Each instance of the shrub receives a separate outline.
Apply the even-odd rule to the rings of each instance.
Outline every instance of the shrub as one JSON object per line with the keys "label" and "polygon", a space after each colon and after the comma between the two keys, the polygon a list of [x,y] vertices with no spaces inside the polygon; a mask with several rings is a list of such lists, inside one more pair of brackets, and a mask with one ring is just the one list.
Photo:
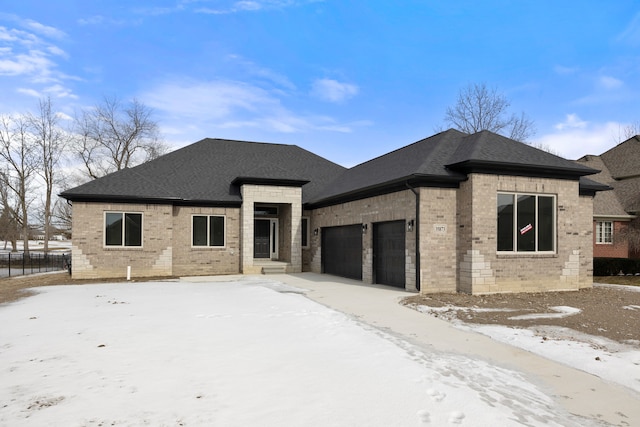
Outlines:
{"label": "shrub", "polygon": [[594,258],[594,267],[593,276],[608,276],[617,275],[621,273],[625,275],[630,274],[640,274],[640,260],[636,259],[616,258]]}

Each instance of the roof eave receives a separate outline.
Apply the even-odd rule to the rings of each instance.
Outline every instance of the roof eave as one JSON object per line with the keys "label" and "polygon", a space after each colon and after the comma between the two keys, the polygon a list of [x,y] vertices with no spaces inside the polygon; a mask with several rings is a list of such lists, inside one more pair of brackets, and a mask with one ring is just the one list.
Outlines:
{"label": "roof eave", "polygon": [[237,185],[239,186],[244,184],[265,185],[269,185],[295,187],[301,187],[305,185],[311,181],[307,180],[287,179],[270,178],[256,177],[237,177],[230,183],[233,185]]}
{"label": "roof eave", "polygon": [[481,161],[469,160],[462,162],[446,165],[448,169],[465,173],[501,174],[518,176],[539,177],[565,179],[577,179],[583,176],[591,175],[599,172],[593,168],[581,167],[574,168],[568,167],[561,167],[537,165],[532,165],[517,163],[501,162]]}
{"label": "roof eave", "polygon": [[429,187],[452,188],[457,188],[461,182],[466,180],[467,176],[453,176],[414,174],[386,182],[370,186],[308,202],[305,207],[307,209],[315,209],[324,207],[377,196],[407,189],[407,184],[413,187]]}

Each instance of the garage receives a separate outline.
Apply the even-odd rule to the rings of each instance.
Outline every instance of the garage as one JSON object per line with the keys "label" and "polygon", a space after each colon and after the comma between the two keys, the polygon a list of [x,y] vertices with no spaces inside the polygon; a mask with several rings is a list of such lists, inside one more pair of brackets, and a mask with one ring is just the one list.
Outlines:
{"label": "garage", "polygon": [[373,225],[374,283],[388,285],[405,289],[406,277],[405,252],[406,242],[405,221],[393,221],[389,222],[376,223]]}
{"label": "garage", "polygon": [[356,224],[354,225],[322,228],[322,267],[324,273],[358,280],[362,280],[362,224]]}

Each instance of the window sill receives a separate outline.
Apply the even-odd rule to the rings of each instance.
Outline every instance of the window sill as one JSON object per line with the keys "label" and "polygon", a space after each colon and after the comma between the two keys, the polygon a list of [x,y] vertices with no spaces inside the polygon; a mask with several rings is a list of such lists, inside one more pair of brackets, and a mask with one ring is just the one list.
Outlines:
{"label": "window sill", "polygon": [[511,253],[501,252],[496,253],[498,259],[515,258],[557,258],[560,256],[556,253],[550,253],[536,252],[515,252]]}

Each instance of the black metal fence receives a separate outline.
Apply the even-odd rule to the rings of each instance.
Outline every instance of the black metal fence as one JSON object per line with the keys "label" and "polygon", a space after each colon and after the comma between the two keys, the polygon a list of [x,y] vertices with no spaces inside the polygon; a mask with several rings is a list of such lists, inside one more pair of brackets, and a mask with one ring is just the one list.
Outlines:
{"label": "black metal fence", "polygon": [[0,277],[6,277],[23,275],[62,270],[68,270],[70,273],[71,263],[71,255],[68,253],[34,253],[26,254],[18,252],[16,253],[0,253]]}

